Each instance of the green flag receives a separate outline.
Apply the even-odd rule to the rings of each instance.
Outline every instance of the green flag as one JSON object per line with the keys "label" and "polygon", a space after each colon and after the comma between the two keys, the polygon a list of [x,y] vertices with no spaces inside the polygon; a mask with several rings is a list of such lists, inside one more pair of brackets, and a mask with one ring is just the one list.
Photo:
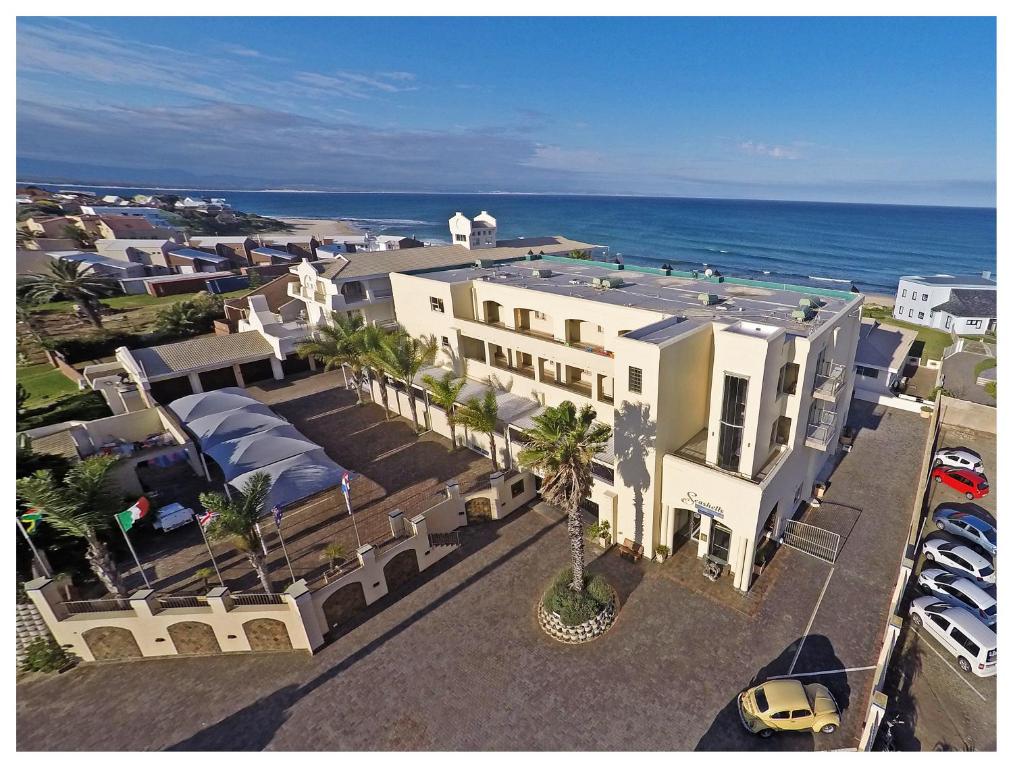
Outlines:
{"label": "green flag", "polygon": [[116,517],[120,526],[125,533],[133,527],[134,523],[144,517],[147,513],[149,509],[149,502],[145,497],[141,497],[132,507],[125,511],[117,514]]}

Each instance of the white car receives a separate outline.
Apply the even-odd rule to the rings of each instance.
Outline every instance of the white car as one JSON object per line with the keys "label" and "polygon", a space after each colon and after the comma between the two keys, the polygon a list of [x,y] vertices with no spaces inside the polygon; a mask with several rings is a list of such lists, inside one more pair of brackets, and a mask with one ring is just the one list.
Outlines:
{"label": "white car", "polygon": [[948,532],[975,544],[995,558],[997,552],[997,530],[981,516],[968,511],[963,511],[944,504],[936,508],[932,518],[937,529]]}
{"label": "white car", "polygon": [[963,671],[983,677],[996,675],[997,649],[997,638],[995,632],[980,621],[966,609],[954,607],[927,596],[914,599],[911,604],[909,614],[915,627],[922,628],[956,657],[958,665]]}
{"label": "white car", "polygon": [[980,456],[976,453],[965,448],[944,448],[936,452],[934,459],[933,467],[944,466],[962,469],[967,469],[980,474],[984,474],[983,469],[983,463]]}
{"label": "white car", "polygon": [[193,522],[194,518],[194,511],[190,508],[184,507],[178,503],[174,502],[161,508],[156,512],[153,524],[154,529],[166,532]]}
{"label": "white car", "polygon": [[918,585],[925,594],[933,596],[938,600],[954,606],[964,608],[975,614],[984,623],[989,626],[995,626],[997,619],[997,602],[993,596],[969,579],[938,568],[928,568],[922,570],[917,579]]}
{"label": "white car", "polygon": [[978,553],[969,546],[941,536],[930,536],[924,543],[922,549],[926,560],[935,562],[947,570],[956,574],[967,577],[979,583],[992,584],[996,583],[996,577],[994,565],[990,558]]}

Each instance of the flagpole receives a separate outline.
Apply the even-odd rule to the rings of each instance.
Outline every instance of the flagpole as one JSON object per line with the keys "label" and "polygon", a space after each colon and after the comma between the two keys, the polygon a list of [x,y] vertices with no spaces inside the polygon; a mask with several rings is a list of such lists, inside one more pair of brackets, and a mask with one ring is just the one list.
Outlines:
{"label": "flagpole", "polygon": [[143,568],[140,562],[137,554],[130,540],[126,530],[119,519],[118,515],[114,515],[118,526],[123,534],[129,549],[141,574],[143,580],[147,588],[151,590],[151,585]]}
{"label": "flagpole", "polygon": [[277,531],[286,562],[290,573],[292,583],[295,583],[296,579],[294,573],[291,561],[288,554],[284,539],[281,532],[281,528],[279,524]]}
{"label": "flagpole", "polygon": [[16,522],[19,530],[28,544],[32,552],[35,559],[46,578],[52,578],[52,575],[42,558],[39,552],[32,541],[20,518],[15,515]]}
{"label": "flagpole", "polygon": [[343,493],[346,502],[346,506],[353,523],[353,527],[357,541],[358,548],[362,546],[358,531],[357,526],[350,502],[350,487],[349,490],[344,492]]}
{"label": "flagpole", "polygon": [[194,518],[202,534],[202,537],[206,546],[215,571],[221,586],[224,587],[224,582],[216,561],[209,541],[207,537],[202,524],[201,526],[200,519],[195,511]]}

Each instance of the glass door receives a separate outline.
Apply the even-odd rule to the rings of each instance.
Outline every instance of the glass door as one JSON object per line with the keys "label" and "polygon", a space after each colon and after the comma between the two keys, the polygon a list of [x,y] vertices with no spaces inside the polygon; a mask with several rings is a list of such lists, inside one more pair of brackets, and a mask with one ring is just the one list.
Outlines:
{"label": "glass door", "polygon": [[720,524],[715,521],[711,526],[709,555],[724,564],[728,564],[729,560],[731,539],[731,530]]}

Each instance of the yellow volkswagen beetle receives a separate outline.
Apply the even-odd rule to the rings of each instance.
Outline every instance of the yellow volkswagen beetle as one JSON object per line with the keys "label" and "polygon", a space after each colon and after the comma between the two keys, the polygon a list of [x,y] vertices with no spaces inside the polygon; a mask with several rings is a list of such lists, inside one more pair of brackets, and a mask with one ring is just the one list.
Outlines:
{"label": "yellow volkswagen beetle", "polygon": [[777,731],[809,731],[828,734],[834,733],[840,725],[840,716],[837,704],[829,690],[825,686],[816,683],[804,685],[796,679],[771,680],[740,693],[738,699],[738,710],[743,724],[748,731],[767,739]]}

